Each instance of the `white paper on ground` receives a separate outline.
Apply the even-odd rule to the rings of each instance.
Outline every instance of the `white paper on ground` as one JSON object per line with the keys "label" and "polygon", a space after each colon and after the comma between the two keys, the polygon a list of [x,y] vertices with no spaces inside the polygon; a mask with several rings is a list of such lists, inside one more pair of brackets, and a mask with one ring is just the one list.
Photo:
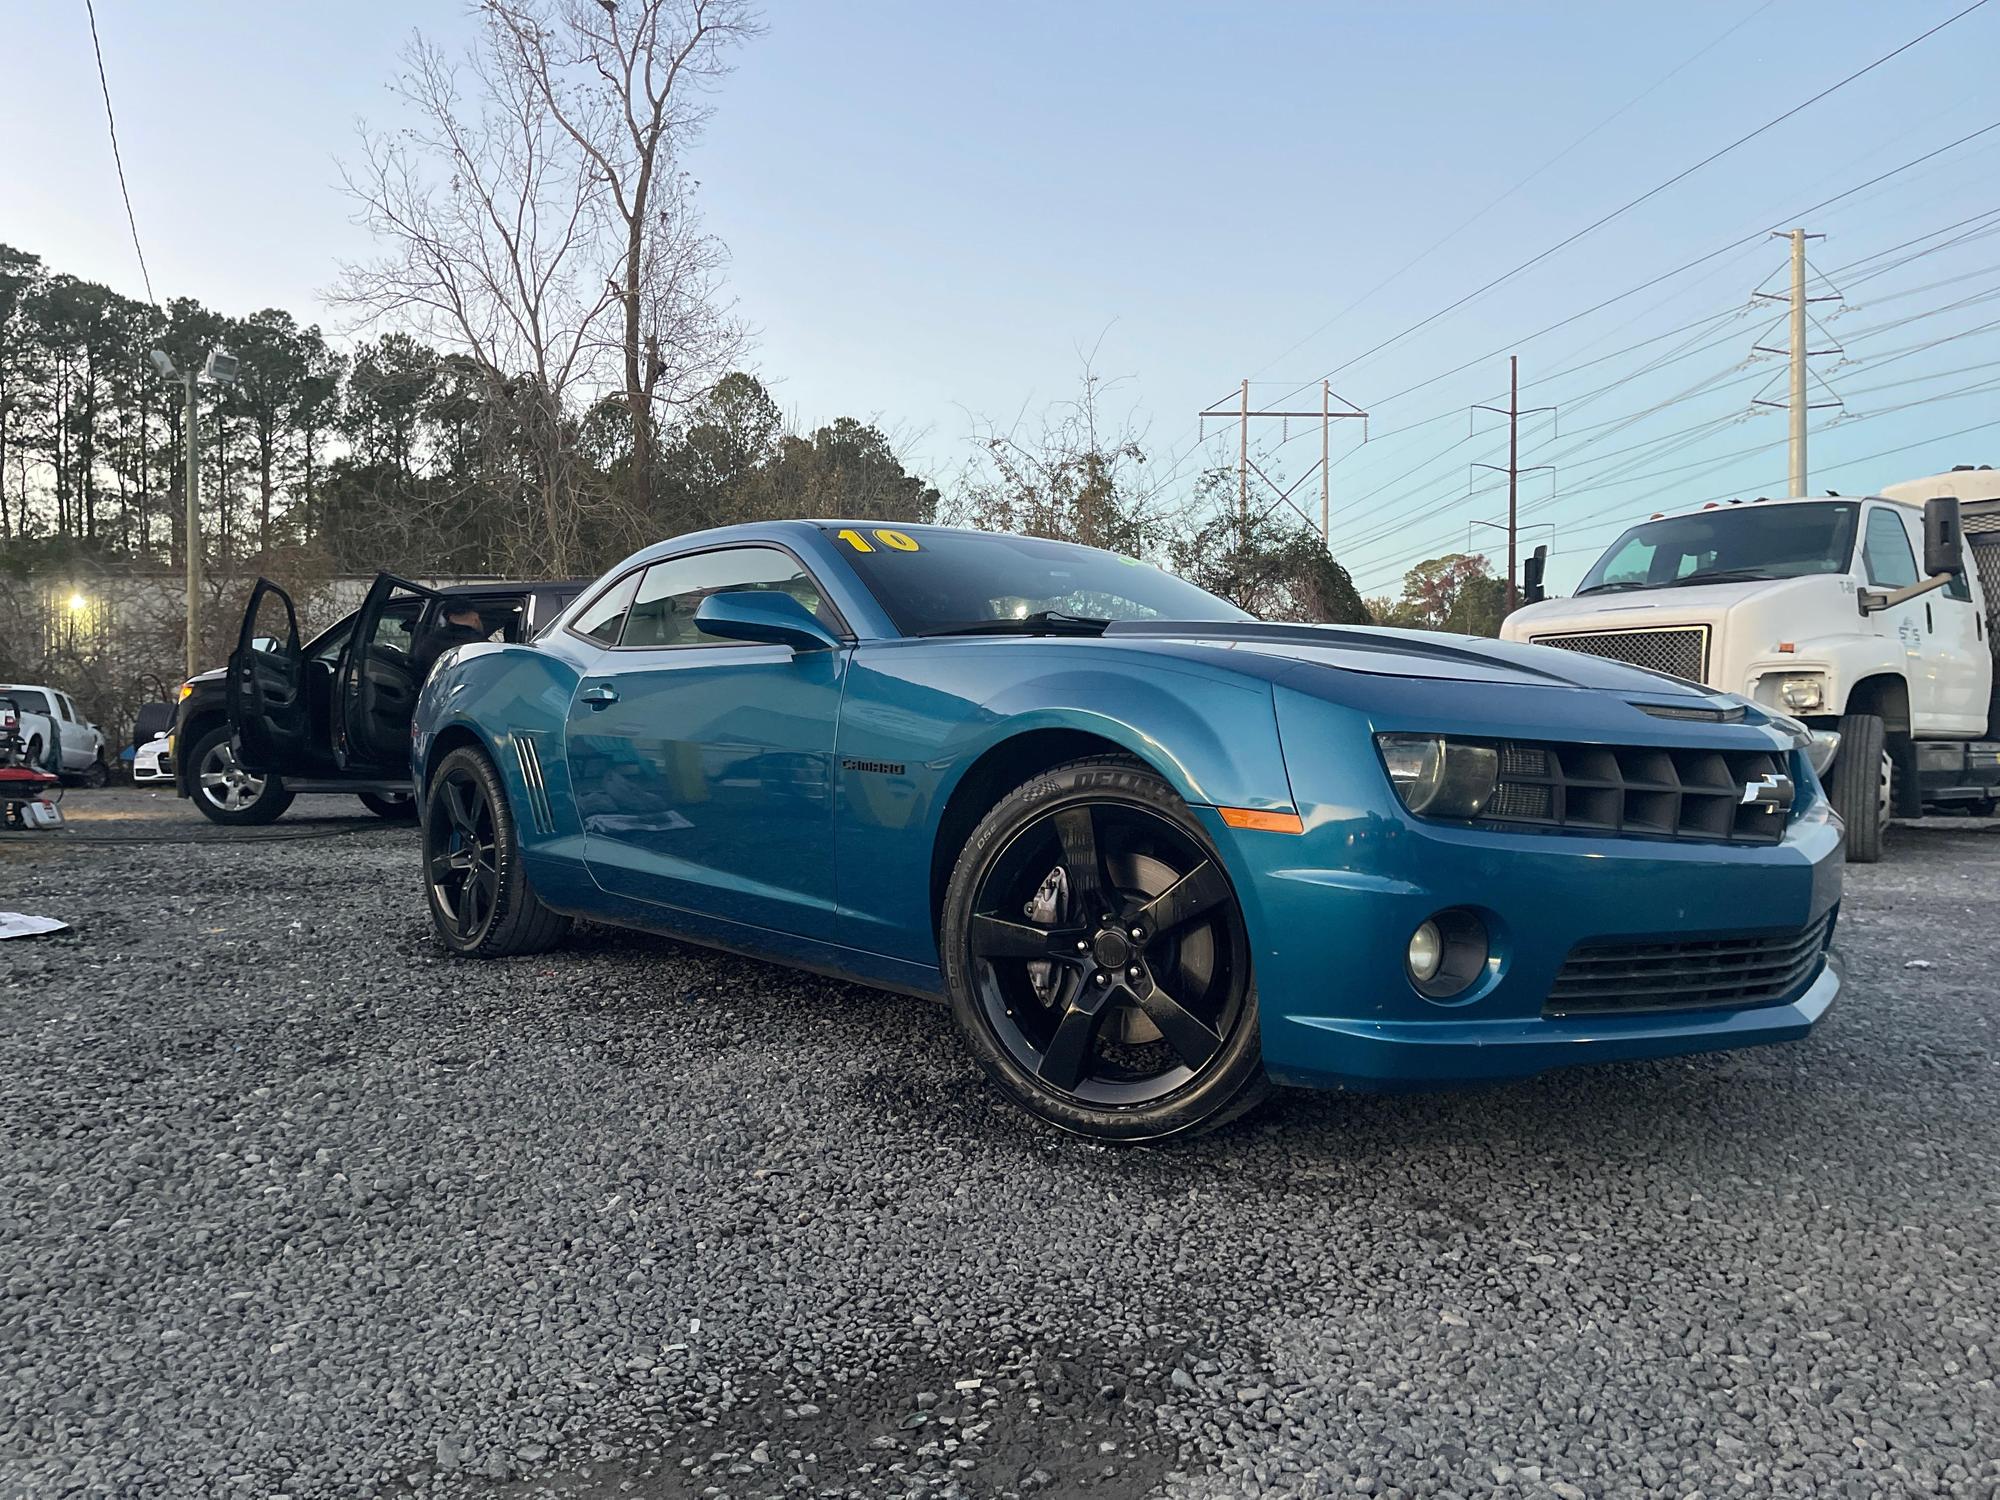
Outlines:
{"label": "white paper on ground", "polygon": [[53,918],[10,912],[0,911],[0,940],[42,934],[66,929],[69,924]]}

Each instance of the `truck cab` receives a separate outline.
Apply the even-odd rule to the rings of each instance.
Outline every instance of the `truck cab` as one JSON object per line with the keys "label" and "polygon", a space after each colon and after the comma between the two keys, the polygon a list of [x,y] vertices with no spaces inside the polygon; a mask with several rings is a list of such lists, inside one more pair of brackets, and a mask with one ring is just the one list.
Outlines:
{"label": "truck cab", "polygon": [[1987,542],[2000,563],[2000,474],[1981,468],[1892,485],[1883,494],[1740,501],[1654,517],[1627,530],[1591,565],[1571,598],[1531,603],[1507,618],[1502,637],[1617,659],[1738,694],[1802,721],[1813,730],[1829,791],[1848,826],[1848,858],[1873,861],[1891,815],[1915,816],[1928,806],[1984,813],[2000,798],[2000,746],[1995,741],[1993,619],[1979,566]]}

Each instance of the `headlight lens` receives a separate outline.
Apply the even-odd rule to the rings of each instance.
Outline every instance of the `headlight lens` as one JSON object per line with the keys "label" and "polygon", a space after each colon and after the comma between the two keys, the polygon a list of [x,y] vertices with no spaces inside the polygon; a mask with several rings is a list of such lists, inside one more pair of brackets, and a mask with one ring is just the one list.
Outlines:
{"label": "headlight lens", "polygon": [[1780,698],[1785,708],[1794,711],[1812,711],[1822,708],[1825,702],[1825,678],[1820,674],[1783,677],[1780,684]]}
{"label": "headlight lens", "polygon": [[1476,818],[1492,797],[1498,780],[1498,752],[1492,745],[1438,736],[1385,733],[1375,738],[1391,783],[1406,808],[1414,814],[1437,817]]}

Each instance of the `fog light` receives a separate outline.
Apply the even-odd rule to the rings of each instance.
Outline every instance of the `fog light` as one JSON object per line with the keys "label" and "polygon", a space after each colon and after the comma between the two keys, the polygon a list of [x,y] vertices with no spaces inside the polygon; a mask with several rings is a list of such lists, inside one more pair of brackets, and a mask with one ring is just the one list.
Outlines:
{"label": "fog light", "polygon": [[1780,685],[1780,696],[1785,708],[1795,711],[1810,711],[1820,709],[1825,701],[1824,677],[1818,674],[1802,676],[1792,676],[1782,679]]}
{"label": "fog light", "polygon": [[1435,922],[1427,920],[1413,934],[1409,943],[1407,960],[1411,974],[1421,984],[1427,984],[1435,978],[1442,964],[1444,951],[1443,938]]}
{"label": "fog light", "polygon": [[1425,920],[1412,934],[1405,954],[1411,985],[1428,1000],[1444,1001],[1455,999],[1469,989],[1486,973],[1491,955],[1490,938],[1482,917],[1467,908],[1448,908]]}

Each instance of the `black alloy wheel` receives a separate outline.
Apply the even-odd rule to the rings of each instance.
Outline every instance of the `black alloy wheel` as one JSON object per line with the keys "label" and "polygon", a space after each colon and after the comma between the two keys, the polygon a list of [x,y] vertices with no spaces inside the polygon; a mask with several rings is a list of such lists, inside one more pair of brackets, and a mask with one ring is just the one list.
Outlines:
{"label": "black alloy wheel", "polygon": [[1141,1140],[1211,1127],[1249,1108],[1264,1092],[1248,936],[1232,887],[1206,837],[1169,787],[1143,768],[1119,760],[1062,766],[1004,800],[972,838],[948,899],[947,966],[954,1006],[987,1070],[1028,1107],[1072,1130],[1106,1139]]}
{"label": "black alloy wheel", "polygon": [[469,947],[477,944],[498,911],[499,877],[494,806],[481,779],[466,767],[455,767],[434,786],[428,814],[427,863],[432,900],[449,925],[448,935]]}
{"label": "black alloy wheel", "polygon": [[572,919],[547,907],[535,893],[521,857],[515,824],[501,778],[483,751],[467,745],[446,755],[428,782],[423,814],[424,863],[427,904],[438,932],[452,951],[463,955],[490,958],[545,951],[568,933]]}

